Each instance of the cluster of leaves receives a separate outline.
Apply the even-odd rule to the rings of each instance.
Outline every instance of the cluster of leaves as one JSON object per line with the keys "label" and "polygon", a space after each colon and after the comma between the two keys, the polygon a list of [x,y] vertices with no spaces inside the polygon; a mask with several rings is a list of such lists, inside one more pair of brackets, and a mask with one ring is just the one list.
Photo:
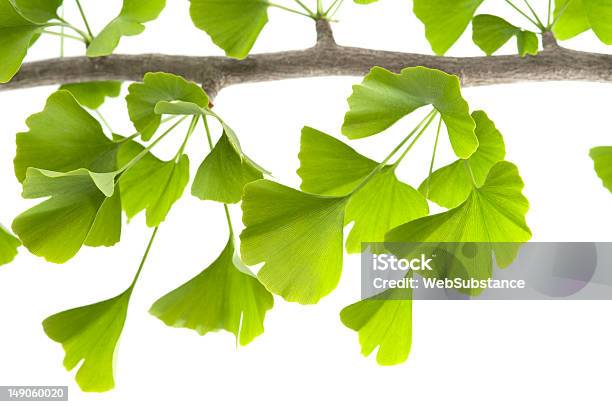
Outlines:
{"label": "cluster of leaves", "polygon": [[[199,86],[169,73],[148,73],[141,83],[131,84],[126,98],[128,113],[137,132],[131,136],[106,135],[101,124],[90,114],[109,96],[117,96],[121,84],[101,83],[64,86],[49,97],[43,110],[27,119],[28,131],[17,135],[17,152],[14,163],[16,177],[22,184],[25,199],[46,198],[14,219],[13,230],[30,253],[60,264],[74,257],[83,246],[112,246],[121,240],[122,212],[130,219],[143,211],[153,234],[131,286],[113,298],[55,314],[42,323],[49,338],[61,343],[66,351],[65,368],[79,367],[76,380],[84,391],[105,391],[114,387],[113,358],[127,315],[130,298],[158,230],[190,182],[189,159],[184,150],[202,120],[211,149],[200,165],[191,185],[192,195],[224,204],[228,220],[228,243],[218,258],[198,275],[153,303],[150,312],[169,326],[189,328],[203,334],[221,329],[232,332],[241,345],[246,345],[263,332],[265,314],[274,304],[272,293],[301,304],[315,304],[336,288],[342,271],[345,226],[352,225],[346,241],[346,252],[359,253],[363,242],[385,241],[467,241],[488,242],[527,241],[531,236],[524,219],[528,205],[521,193],[523,184],[514,165],[506,162],[503,138],[483,111],[471,112],[461,93],[458,78],[439,71],[420,67],[404,69],[399,75],[376,67],[353,89],[342,131],[350,140],[379,134],[404,117],[428,105],[433,108],[381,163],[365,157],[338,139],[307,126],[302,131],[299,174],[302,180],[301,191],[264,179],[266,172],[243,152],[233,129],[209,107],[209,98]],[[357,302],[341,312],[342,323],[358,332],[364,355],[378,349],[379,364],[402,363],[409,355],[411,336],[411,301],[374,298]],[[430,173],[418,190],[397,179],[396,170],[406,155],[439,116]],[[166,162],[156,157],[151,150],[189,118],[188,131],[174,158]],[[458,160],[433,172],[435,154],[443,126]],[[244,227],[238,248],[227,205],[242,201]],[[1,228],[7,247],[7,256],[14,256],[19,241]],[[214,146],[208,124],[209,117],[218,121],[223,132]],[[444,213],[430,215],[428,200],[449,209]],[[264,263],[256,277],[246,266]],[[504,254],[495,252],[499,263]]]}
{"label": "cluster of leaves", "polygon": [[[118,97],[122,85],[116,81],[65,85],[49,97],[44,110],[27,119],[28,131],[17,135],[17,152],[14,163],[15,175],[23,187],[23,198],[43,200],[15,218],[12,227],[17,237],[0,225],[0,266],[13,260],[21,243],[33,254],[59,264],[72,259],[83,246],[113,246],[121,240],[124,212],[129,220],[142,212],[153,232],[131,285],[116,297],[52,315],[42,323],[48,336],[64,346],[66,369],[79,368],[75,379],[84,391],[106,391],[114,387],[113,363],[116,346],[125,325],[131,296],[159,228],[191,182],[189,157],[184,151],[202,121],[211,150],[201,163],[191,183],[192,196],[222,203],[228,220],[228,243],[215,261],[190,280],[153,303],[150,312],[169,326],[189,328],[203,335],[218,330],[230,331],[243,346],[264,332],[264,317],[274,304],[273,294],[300,304],[315,304],[335,289],[341,277],[344,252],[359,253],[364,242],[479,242],[489,244],[488,259],[502,267],[511,263],[516,253],[495,243],[528,241],[532,235],[524,220],[529,205],[522,193],[523,183],[515,165],[506,161],[504,139],[484,111],[471,111],[461,92],[458,78],[436,70],[419,67],[404,69],[398,74],[376,67],[353,90],[341,132],[349,139],[372,137],[385,131],[401,119],[431,105],[431,112],[380,162],[365,156],[336,138],[310,127],[302,128],[299,175],[302,181],[299,191],[266,179],[267,172],[242,151],[236,132],[211,109],[207,94],[196,84],[167,73],[147,73],[141,83],[131,84],[126,99],[129,116],[137,132],[129,137],[105,133],[102,124],[92,115],[107,97]],[[29,48],[43,34],[59,34],[49,30],[56,27],[75,31],[91,57],[111,54],[122,36],[141,34],[145,22],[155,19],[165,6],[165,1],[124,0],[122,12],[97,35],[93,35],[78,0],[86,31],[75,27],[57,14],[62,1],[0,0],[0,82],[7,82],[17,72]],[[516,38],[519,55],[538,53],[537,33],[513,25],[495,15],[474,15],[484,0],[414,0],[414,12],[425,25],[427,37],[436,53],[444,54],[472,22],[474,43],[490,55],[512,38]],[[248,54],[268,19],[268,8],[274,7],[315,19],[330,19],[343,1],[335,0],[326,9],[319,0],[315,11],[296,0],[302,11],[259,0],[191,0],[191,17],[196,26],[207,32],[229,57],[243,58]],[[412,301],[393,297],[393,292],[354,303],[341,311],[341,321],[358,334],[364,356],[377,350],[377,361],[384,365],[402,363],[409,355],[412,336]],[[612,13],[610,6],[593,0],[557,0],[545,25],[527,4],[533,18],[511,2],[506,2],[543,32],[550,30],[563,40],[591,28],[606,44],[612,37],[601,19]],[[400,163],[438,118],[429,173],[417,189],[401,181],[395,173]],[[190,123],[183,141],[171,161],[161,160],[151,151],[186,121]],[[592,150],[596,171],[612,192],[612,149],[602,146]],[[434,171],[436,153],[444,127],[457,160]],[[237,239],[227,205],[241,203],[245,228]],[[213,144],[208,119],[217,120],[223,132]],[[430,201],[444,209],[439,213],[430,213]],[[264,263],[256,276],[247,267]],[[351,226],[345,243],[344,232]]]}
{"label": "cluster of leaves", "polygon": [[[8,82],[18,71],[29,49],[41,35],[57,35],[76,40],[85,44],[87,57],[96,57],[110,55],[118,45],[122,37],[138,35],[143,32],[145,28],[144,23],[156,19],[164,8],[166,0],[123,0],[123,5],[118,16],[106,25],[98,34],[94,36],[79,0],[76,3],[81,14],[85,28],[81,29],[67,21],[58,13],[58,9],[63,6],[63,0],[0,0],[0,61],[0,83]],[[70,30],[77,35],[66,34],[65,30]]]}

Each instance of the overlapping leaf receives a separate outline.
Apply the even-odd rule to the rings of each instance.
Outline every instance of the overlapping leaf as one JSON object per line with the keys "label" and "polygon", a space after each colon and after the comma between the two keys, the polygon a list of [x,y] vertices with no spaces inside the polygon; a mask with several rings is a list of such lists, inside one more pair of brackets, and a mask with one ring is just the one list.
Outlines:
{"label": "overlapping leaf", "polygon": [[[161,102],[188,102],[200,108],[208,108],[209,101],[208,97],[201,87],[194,83],[187,81],[182,77],[171,74],[158,72],[160,73],[148,73],[144,76],[143,83],[130,84],[128,96],[126,98],[130,118],[135,127],[140,133],[143,140],[150,140],[161,124],[162,113],[156,113],[156,106]],[[202,114],[199,110],[189,114]]]}
{"label": "overlapping leaf", "polygon": [[274,301],[272,296],[242,262],[235,251],[232,235],[221,255],[204,271],[186,283],[156,301],[149,311],[169,326],[189,328],[195,330],[201,335],[222,329],[234,334],[237,341],[244,346],[264,332],[264,320],[266,312],[272,308]]}
{"label": "overlapping leaf", "polygon": [[6,83],[17,73],[30,46],[50,19],[57,18],[56,11],[62,1],[58,0],[41,1],[13,0],[0,0],[0,83]]}
{"label": "overlapping leaf", "polygon": [[494,245],[499,242],[525,242],[531,238],[531,233],[525,221],[525,215],[529,206],[528,202],[521,192],[524,185],[515,165],[502,160],[491,168],[484,184],[480,187],[474,187],[467,200],[459,206],[446,212],[414,220],[387,232],[386,241],[391,242],[478,242],[491,243],[491,248],[495,252],[497,264],[503,268],[512,262],[516,254],[517,246],[509,245]]}
{"label": "overlapping leaf", "polygon": [[109,97],[113,98],[119,96],[122,83],[118,81],[102,81],[98,82],[90,82],[61,85],[60,90],[65,90],[70,92],[78,102],[81,105],[94,110],[99,108],[104,103],[106,98]]}
{"label": "overlapping leaf", "polygon": [[344,197],[329,197],[304,193],[266,180],[259,180],[246,185],[242,205],[245,228],[241,235],[241,252],[244,262],[249,265],[265,262],[258,275],[259,279],[271,292],[280,295],[288,301],[310,304],[318,302],[321,298],[330,293],[338,284],[342,270],[344,209],[348,200]]}
{"label": "overlapping leaf", "polygon": [[412,301],[408,299],[402,300],[387,299],[393,296],[388,293],[384,293],[376,297],[357,302],[343,309],[340,315],[343,324],[349,328],[358,332],[363,356],[369,356],[374,350],[378,349],[376,361],[382,365],[392,365],[404,362],[409,356],[412,340]]}
{"label": "overlapping leaf", "polygon": [[594,162],[595,169],[597,174],[601,179],[605,187],[612,192],[612,147],[596,147],[590,150],[590,155]]}
{"label": "overlapping leaf", "polygon": [[459,38],[463,33],[472,19],[476,11],[484,0],[414,0],[414,6],[413,10],[415,14],[424,24],[426,36],[434,52],[439,55],[443,55]]}
{"label": "overlapping leaf", "polygon": [[519,55],[523,57],[529,54],[536,55],[538,51],[539,42],[536,34],[530,31],[524,30],[511,24],[502,18],[492,15],[485,14],[474,17],[473,22],[473,40],[487,55],[491,55],[499,49],[513,37],[516,38]]}
{"label": "overlapping leaf", "polygon": [[591,29],[602,42],[608,45],[612,45],[612,2],[605,0],[555,0],[555,16],[557,19],[553,27],[553,31],[557,39],[564,40],[569,39],[585,31]]}
{"label": "overlapping leaf", "polygon": [[121,202],[119,194],[114,188],[114,173],[93,173],[84,169],[65,173],[29,168],[23,184],[23,197],[29,199],[48,198],[48,199],[19,215],[13,222],[13,229],[23,243],[33,254],[43,257],[48,261],[56,263],[63,263],[74,257],[83,245],[96,246],[110,246],[120,241],[121,229]]}
{"label": "overlapping leaf", "polygon": [[458,157],[467,158],[477,149],[478,141],[474,132],[475,124],[469,112],[469,106],[462,96],[459,79],[455,76],[447,74],[441,71],[422,67],[407,68],[396,74],[375,66],[365,78],[362,83],[353,87],[353,94],[348,98],[349,110],[346,114],[342,130],[344,135],[352,139],[366,137],[379,133],[388,128],[402,118],[421,107],[431,104],[439,112],[446,126],[452,146]]}
{"label": "overlapping leaf", "polygon": [[[146,222],[149,227],[159,226],[166,218],[171,208],[181,197],[189,181],[189,160],[186,155],[182,155],[176,160],[165,161],[161,160],[150,153],[146,153],[132,166],[123,173],[119,180],[122,206],[129,220],[142,211],[146,211]],[[144,146],[132,141],[123,142],[117,156],[118,166],[122,168],[139,156],[144,150]]]}
{"label": "overlapping leaf", "polygon": [[477,111],[472,114],[476,124],[476,133],[479,142],[479,146],[475,153],[466,160],[460,159],[432,173],[430,177],[423,182],[419,188],[420,192],[438,205],[448,208],[453,208],[466,201],[472,191],[474,181],[477,186],[482,186],[491,168],[498,162],[505,158],[505,146],[502,136],[493,123],[483,111]]}
{"label": "overlapping leaf", "polygon": [[262,172],[239,154],[233,146],[224,131],[222,136],[217,143],[211,152],[201,164],[196,174],[192,187],[192,195],[204,200],[212,200],[227,203],[238,203],[242,198],[242,193],[245,185],[253,181],[263,178]]}
{"label": "overlapping leaf", "polygon": [[31,167],[60,172],[68,172],[83,168],[99,173],[114,171],[116,167],[116,153],[118,145],[106,137],[99,123],[85,110],[79,105],[71,93],[65,90],[60,90],[50,96],[43,111],[30,116],[26,122],[30,131],[17,134],[17,151],[14,163],[16,177],[21,183],[25,178],[27,169]]}
{"label": "overlapping leaf", "polygon": [[[399,181],[396,176],[394,167],[387,166],[369,180],[365,186],[349,198],[345,213],[345,224],[355,223],[348,237],[346,245],[349,253],[360,253],[362,242],[378,242],[383,241],[385,233],[393,227],[428,214],[428,205],[422,195],[408,185]],[[371,173],[378,167],[379,163],[363,156],[348,146],[332,137],[309,127],[305,127],[302,131],[299,174],[302,180],[302,191],[324,195],[341,196],[347,195]]]}
{"label": "overlapping leaf", "polygon": [[211,38],[215,44],[224,50],[227,56],[241,59],[247,56],[254,44],[261,31],[268,21],[267,10],[269,6],[267,2],[259,0],[191,0],[190,14],[195,25],[206,32]]}
{"label": "overlapping leaf", "polygon": [[119,145],[106,138],[99,123],[80,106],[69,91],[62,90],[51,94],[43,111],[33,115],[27,121],[29,132],[17,134],[17,154],[15,160],[15,174],[23,184],[23,196],[30,199],[49,198],[18,216],[13,223],[13,228],[28,250],[53,262],[63,263],[73,257],[83,245],[98,246],[110,246],[119,241],[121,230],[121,208],[119,192],[113,189],[117,165],[116,156]]}
{"label": "overlapping leaf", "polygon": [[114,388],[114,381],[113,366],[117,345],[125,323],[132,287],[118,296],[105,301],[65,311],[51,316],[44,320],[43,327],[49,338],[62,344],[65,351],[64,365],[67,370],[71,370],[79,366],[76,376],[76,380],[82,390],[89,392],[104,392]]}
{"label": "overlapping leaf", "polygon": [[96,57],[110,55],[118,45],[123,36],[133,36],[141,34],[145,29],[144,23],[151,21],[156,19],[164,8],[167,0],[123,0],[123,5],[119,15],[108,24],[93,40],[87,49],[87,56],[92,57]]}
{"label": "overlapping leaf", "polygon": [[10,263],[17,255],[19,246],[21,246],[21,242],[0,224],[0,266]]}

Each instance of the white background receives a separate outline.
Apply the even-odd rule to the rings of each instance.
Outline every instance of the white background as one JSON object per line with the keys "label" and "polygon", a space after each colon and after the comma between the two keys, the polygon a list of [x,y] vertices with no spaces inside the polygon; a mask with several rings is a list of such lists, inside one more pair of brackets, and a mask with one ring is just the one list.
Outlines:
{"label": "white background", "polygon": [[[153,301],[198,273],[218,255],[227,238],[221,204],[199,201],[186,193],[164,224],[133,297],[116,362],[116,389],[106,394],[83,394],[62,366],[63,350],[43,334],[41,320],[55,312],[109,298],[124,290],[132,278],[149,235],[141,215],[125,228],[121,243],[111,249],[83,249],[75,259],[62,266],[48,264],[23,250],[15,262],[0,270],[0,385],[69,385],[71,402],[80,406],[139,401],[155,405],[175,401],[180,405],[385,405],[437,406],[442,405],[610,405],[609,368],[612,364],[612,302],[419,302],[414,304],[413,347],[407,364],[385,368],[360,355],[357,334],[340,324],[338,311],[359,298],[359,256],[345,256],[344,273],[339,288],[316,306],[301,307],[278,298],[266,321],[266,332],[247,347],[236,349],[232,334],[215,332],[202,337],[191,331],[169,328],[146,312]],[[527,218],[535,241],[612,241],[612,196],[596,177],[588,152],[592,146],[611,145],[610,112],[612,85],[576,83],[531,83],[464,90],[472,109],[485,109],[505,136],[507,158],[518,165],[526,184],[524,192],[532,204]],[[223,90],[216,100],[216,111],[236,129],[246,152],[272,172],[279,182],[298,188],[297,175],[300,127],[309,124],[339,137],[348,94],[360,78],[321,78],[237,86]],[[384,49],[430,53],[420,22],[411,14],[411,3],[386,0],[370,6],[355,6],[347,0],[334,27],[340,44]],[[13,217],[33,204],[20,198],[20,188],[12,173],[15,133],[25,130],[26,116],[41,110],[53,87],[0,93],[0,154],[1,222],[9,226]],[[191,26],[187,1],[175,1],[138,37],[124,39],[117,52],[130,53],[155,52],[198,55],[222,54],[204,33]],[[304,18],[272,9],[269,21],[253,52],[304,48],[314,41],[313,23]],[[381,135],[350,143],[361,152],[379,160],[398,143],[422,112]],[[400,177],[415,186],[426,176],[433,140],[432,134],[418,143],[401,167]],[[84,3],[96,31],[119,11],[119,0]],[[127,135],[133,133],[122,98],[101,108],[117,132]],[[58,56],[58,39],[50,37],[37,44],[28,59]],[[590,33],[564,44],[577,49],[610,52]],[[194,172],[206,152],[202,135],[188,147]],[[450,55],[481,55],[466,34],[451,51]],[[518,24],[522,21],[500,0],[489,8]],[[171,156],[182,138],[180,134],[161,148],[161,155]],[[439,154],[441,165],[452,158],[447,141]],[[232,208],[235,224],[240,227],[240,208]],[[77,46],[69,46],[70,53],[83,53]],[[78,22],[73,9],[67,17]]]}

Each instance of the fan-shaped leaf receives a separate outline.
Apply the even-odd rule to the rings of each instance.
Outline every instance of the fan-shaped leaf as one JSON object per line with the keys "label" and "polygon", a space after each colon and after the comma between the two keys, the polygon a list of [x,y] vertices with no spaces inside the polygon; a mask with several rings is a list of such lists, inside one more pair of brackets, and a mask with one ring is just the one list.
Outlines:
{"label": "fan-shaped leaf", "polygon": [[108,300],[86,306],[64,311],[49,317],[43,321],[43,327],[48,337],[54,341],[61,343],[65,351],[64,365],[67,370],[72,370],[82,362],[76,375],[76,380],[82,390],[89,392],[104,392],[114,388],[113,366],[117,345],[125,323],[132,287],[118,296]]}
{"label": "fan-shaped leaf", "polygon": [[247,56],[254,44],[261,31],[268,21],[267,10],[269,6],[266,1],[256,0],[191,0],[190,14],[195,25],[209,35],[215,44],[224,50],[227,56],[241,59]]}
{"label": "fan-shaped leaf", "polygon": [[15,258],[18,253],[17,249],[21,246],[21,242],[0,224],[0,266],[10,263]]}
{"label": "fan-shaped leaf", "polygon": [[27,121],[29,131],[17,134],[17,151],[14,163],[16,177],[21,183],[25,178],[27,169],[31,167],[44,169],[59,172],[69,172],[82,168],[101,173],[114,171],[116,167],[116,153],[118,145],[106,137],[99,123],[84,109],[77,102],[72,94],[65,90],[61,90],[50,95],[43,111],[30,116]]}
{"label": "fan-shaped leaf", "polygon": [[605,187],[612,192],[612,147],[596,147],[590,150],[590,155],[594,162],[595,168],[597,174],[602,180]]}
{"label": "fan-shaped leaf", "polygon": [[303,193],[267,180],[259,180],[246,185],[242,205],[245,228],[241,235],[241,254],[246,264],[253,265],[265,262],[258,275],[261,282],[272,292],[280,295],[288,301],[310,304],[315,303],[328,294],[337,286],[342,271],[344,209],[348,200],[344,197],[328,197]]}
{"label": "fan-shaped leaf", "polygon": [[378,347],[377,362],[382,365],[391,365],[403,363],[409,356],[412,340],[412,301],[408,299],[402,300],[389,299],[389,293],[383,293],[376,297],[360,301],[343,309],[340,314],[343,324],[349,328],[358,332],[363,356],[368,356]]}
{"label": "fan-shaped leaf", "polygon": [[525,222],[525,215],[529,206],[528,202],[521,192],[524,185],[515,165],[509,162],[501,161],[492,167],[484,184],[480,187],[475,187],[465,202],[459,206],[446,212],[414,220],[396,228],[387,233],[386,242],[477,242],[492,243],[492,248],[495,252],[498,265],[503,268],[512,261],[516,254],[516,247],[511,245],[494,245],[499,242],[525,242],[531,238],[531,233]]}
{"label": "fan-shaped leaf", "polygon": [[62,85],[59,90],[68,90],[81,105],[94,110],[99,108],[105,101],[106,97],[117,98],[120,94],[122,82],[116,81],[102,81],[100,82],[92,82],[78,83]]}
{"label": "fan-shaped leaf", "polygon": [[513,37],[516,37],[518,51],[520,56],[525,57],[527,54],[536,55],[538,50],[538,39],[535,33],[527,31],[513,25],[501,18],[493,15],[484,14],[473,17],[473,40],[487,55],[491,55],[500,48]]}
{"label": "fan-shaped leaf", "polygon": [[472,19],[477,9],[484,0],[414,0],[414,6],[413,10],[416,16],[422,21],[425,26],[426,37],[435,53],[442,56],[459,38],[463,33]]}
{"label": "fan-shaped leaf", "polygon": [[[146,209],[146,222],[149,227],[159,226],[166,218],[173,205],[180,199],[189,180],[189,158],[183,154],[178,160],[162,161],[150,153],[147,153],[120,177],[119,182],[122,197],[121,198],[122,205],[129,219],[135,216],[142,211]],[[128,164],[144,150],[144,146],[132,141],[126,141],[119,150],[117,160],[120,168]]]}
{"label": "fan-shaped leaf", "polygon": [[555,15],[558,19],[552,29],[557,39],[564,40],[569,39],[589,29],[591,29],[602,42],[608,45],[612,45],[612,3],[608,1],[594,0],[572,0],[568,2],[565,0],[555,0]]}
{"label": "fan-shaped leaf", "polygon": [[171,102],[176,101],[189,102],[194,104],[201,108],[208,107],[209,101],[208,97],[201,87],[194,83],[190,82],[179,76],[161,72],[159,73],[147,73],[144,77],[143,83],[136,83],[129,86],[129,93],[126,98],[130,119],[145,141],[150,139],[158,129],[161,123],[161,114],[156,112],[156,105],[160,102]]}
{"label": "fan-shaped leaf", "polygon": [[466,160],[461,159],[432,173],[430,178],[426,179],[419,188],[420,192],[438,205],[448,208],[453,208],[464,202],[472,191],[474,181],[477,186],[482,186],[491,168],[498,162],[505,158],[505,147],[502,135],[496,128],[494,124],[483,111],[476,111],[472,115],[476,123],[476,132],[479,142],[479,146],[476,152]]}
{"label": "fan-shaped leaf", "polygon": [[[345,224],[355,222],[347,240],[346,246],[349,253],[359,253],[363,242],[376,242],[383,241],[385,233],[392,228],[408,221],[428,214],[428,205],[422,195],[408,185],[399,181],[396,176],[394,167],[388,165],[376,175],[361,189],[349,198],[345,214]],[[302,179],[302,189],[306,192],[327,195],[342,196],[348,194],[373,171],[378,167],[379,163],[361,155],[345,144],[326,134],[306,126],[302,131],[299,174]]]}
{"label": "fan-shaped leaf", "polygon": [[156,19],[164,8],[167,0],[123,0],[123,5],[119,15],[114,19],[96,36],[88,47],[86,56],[95,57],[110,55],[118,45],[122,36],[133,36],[141,34],[145,29],[144,23],[151,21]]}
{"label": "fan-shaped leaf", "polygon": [[169,326],[189,328],[195,330],[201,335],[222,329],[234,334],[238,342],[244,346],[264,332],[264,320],[266,312],[272,308],[274,301],[272,296],[242,262],[235,251],[232,235],[221,255],[205,270],[191,280],[156,301],[149,311]]}
{"label": "fan-shaped leaf", "polygon": [[85,169],[64,173],[29,168],[23,184],[23,197],[29,199],[50,198],[18,216],[13,223],[13,229],[20,238],[26,248],[36,255],[43,257],[48,261],[56,263],[63,263],[74,257],[84,244],[91,246],[110,246],[120,241],[121,229],[121,203],[119,194],[114,188],[115,173],[92,173]]}
{"label": "fan-shaped leaf", "polygon": [[56,11],[60,4],[61,0],[51,0],[47,1],[37,0],[0,0],[0,83],[7,83],[18,71],[28,50],[32,43],[40,33],[45,23],[49,20],[57,17]]}
{"label": "fan-shaped leaf", "polygon": [[469,112],[469,107],[461,94],[459,78],[437,70],[421,67],[407,68],[396,74],[375,66],[360,84],[353,87],[353,92],[348,100],[350,108],[345,118],[342,130],[344,135],[352,139],[366,137],[379,133],[388,128],[405,116],[417,109],[430,104],[439,111],[446,126],[453,149],[460,158],[467,158],[477,149],[478,141],[474,133],[475,124]]}
{"label": "fan-shaped leaf", "polygon": [[262,172],[257,168],[253,166],[236,151],[230,142],[227,136],[224,132],[216,145],[200,166],[195,177],[192,187],[192,195],[204,200],[212,200],[227,203],[236,203],[241,200],[244,186],[250,182],[263,178]]}

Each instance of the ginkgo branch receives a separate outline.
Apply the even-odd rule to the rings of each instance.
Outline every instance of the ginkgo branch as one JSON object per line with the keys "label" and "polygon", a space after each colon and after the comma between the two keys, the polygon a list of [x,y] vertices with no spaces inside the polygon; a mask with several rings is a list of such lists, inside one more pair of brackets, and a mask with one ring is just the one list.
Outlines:
{"label": "ginkgo branch", "polygon": [[303,50],[256,54],[240,60],[217,56],[200,57],[153,54],[137,55],[115,55],[99,58],[76,57],[52,59],[23,64],[20,72],[8,83],[0,86],[0,90],[7,90],[68,83],[109,80],[140,81],[146,72],[170,72],[202,84],[211,96],[228,86],[247,83],[309,77],[332,76],[363,76],[374,66],[380,66],[395,72],[410,66],[423,66],[442,70],[460,76],[463,86],[475,86],[538,81],[571,81],[612,82],[612,55],[576,51],[556,46],[551,33],[545,32],[543,36],[544,50],[536,56],[520,57],[516,55],[481,57],[446,57],[341,46],[335,43],[329,22],[320,20],[316,22],[318,42],[316,46]]}

